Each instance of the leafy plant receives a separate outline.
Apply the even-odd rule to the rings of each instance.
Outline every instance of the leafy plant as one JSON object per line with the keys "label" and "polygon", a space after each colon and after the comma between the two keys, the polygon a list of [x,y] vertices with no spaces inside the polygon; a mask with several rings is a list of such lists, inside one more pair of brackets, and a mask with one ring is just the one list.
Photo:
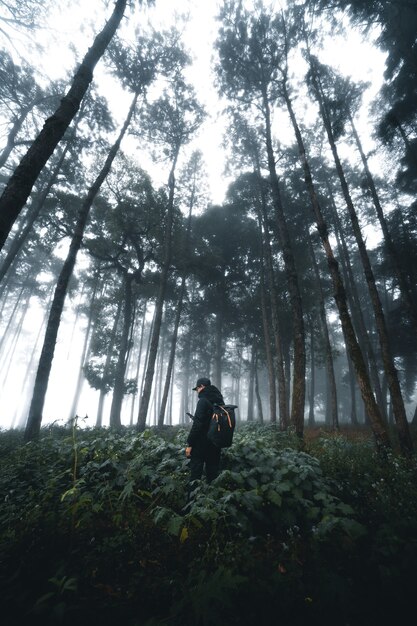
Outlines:
{"label": "leafy plant", "polygon": [[30,615],[31,624],[90,623],[92,619],[106,625],[122,619],[127,624],[208,625],[226,620],[229,625],[271,624],[265,606],[280,615],[280,624],[356,622],[377,618],[381,624],[400,607],[408,607],[417,552],[415,511],[417,503],[416,461],[391,455],[383,462],[368,442],[324,433],[306,442],[303,451],[297,438],[270,425],[239,425],[232,448],[222,454],[222,471],[214,483],[195,482],[188,502],[188,470],[184,452],[187,432],[182,428],[148,429],[141,433],[129,428],[117,432],[69,426],[44,429],[39,440],[24,445],[19,433],[0,432],[0,490],[4,496],[0,505],[1,611],[13,614],[14,623],[21,624]]}

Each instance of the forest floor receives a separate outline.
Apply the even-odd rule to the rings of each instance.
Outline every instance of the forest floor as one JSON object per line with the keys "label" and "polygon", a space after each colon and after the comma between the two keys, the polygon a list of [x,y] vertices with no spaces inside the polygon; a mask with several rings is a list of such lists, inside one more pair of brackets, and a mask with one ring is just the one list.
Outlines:
{"label": "forest floor", "polygon": [[280,432],[274,425],[239,424],[232,447],[223,452],[222,474],[210,485],[197,481],[188,500],[188,463],[183,454],[187,433],[185,428],[147,429],[143,434],[128,428],[116,433],[105,429],[44,428],[38,441],[23,445],[21,432],[0,432],[0,612],[8,626],[119,624],[123,626],[297,626],[382,626],[407,622],[410,610],[415,615],[414,594],[417,553],[417,463],[415,456],[408,460],[394,451],[381,459],[367,428],[342,427],[338,433],[321,426],[306,430],[303,446],[293,434]]}

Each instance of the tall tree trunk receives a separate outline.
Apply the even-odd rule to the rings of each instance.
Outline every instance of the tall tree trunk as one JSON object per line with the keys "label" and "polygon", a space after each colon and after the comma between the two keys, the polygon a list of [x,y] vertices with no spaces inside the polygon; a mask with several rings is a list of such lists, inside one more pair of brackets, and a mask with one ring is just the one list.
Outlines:
{"label": "tall tree trunk", "polygon": [[0,268],[0,281],[2,280],[24,244],[31,230],[43,207],[49,193],[57,178],[70,144],[67,143],[47,183],[41,193],[40,197],[33,204],[29,210],[26,221],[20,233],[16,235],[12,241],[6,256]]}
{"label": "tall tree trunk", "polygon": [[39,97],[34,99],[21,109],[19,115],[16,117],[8,134],[6,145],[0,155],[0,169],[4,166],[9,156],[16,144],[15,142],[16,138],[22,127],[24,122],[28,116],[28,114],[41,104],[56,97],[52,95]]}
{"label": "tall tree trunk", "polygon": [[263,245],[261,245],[260,274],[261,305],[262,313],[263,331],[264,337],[269,386],[269,396],[270,420],[272,423],[276,423],[276,395],[275,372],[271,346],[270,327],[269,317],[267,308],[265,287],[264,270],[263,263],[264,265]]}
{"label": "tall tree trunk", "polygon": [[174,156],[168,182],[169,186],[169,193],[165,234],[164,257],[161,272],[158,295],[155,306],[155,313],[154,326],[152,334],[149,355],[149,359],[146,371],[144,388],[139,408],[138,421],[138,427],[142,432],[145,428],[154,375],[156,358],[157,354],[162,320],[163,309],[172,253],[172,231],[174,204],[175,182],[175,170],[179,152],[179,146]]}
{"label": "tall tree trunk", "polygon": [[249,375],[248,396],[247,417],[247,421],[249,422],[254,420],[254,395],[255,377],[256,355],[256,340],[254,337],[252,341],[251,354]]}
{"label": "tall tree trunk", "polygon": [[367,158],[365,154],[357,131],[352,116],[349,116],[354,138],[365,170],[368,187],[371,194],[374,205],[384,238],[384,242],[394,270],[402,296],[408,309],[415,331],[417,331],[417,313],[416,304],[413,300],[412,295],[408,286],[406,277],[399,260],[397,252],[388,227],[376,188],[373,177],[370,171]]}
{"label": "tall tree trunk", "polygon": [[[235,385],[234,391],[232,397],[234,398],[234,402],[238,407],[240,404],[240,391],[241,387],[240,383],[242,375],[242,364],[243,360],[242,349],[241,345],[236,347],[237,353],[237,358],[238,368],[237,375],[233,377]],[[237,418],[237,420],[240,421],[240,413]]]}
{"label": "tall tree trunk", "polygon": [[20,113],[15,120],[12,126],[8,135],[6,144],[0,155],[0,169],[4,166],[11,152],[15,146],[15,141],[16,137],[20,130],[26,118],[31,110],[36,106],[36,102],[30,102],[27,106],[23,107]]}
{"label": "tall tree trunk", "polygon": [[276,162],[272,142],[270,111],[268,95],[264,92],[263,97],[268,165],[274,206],[280,238],[289,290],[292,315],[294,355],[293,366],[293,378],[291,412],[291,421],[299,437],[303,437],[304,423],[305,393],[305,372],[306,368],[305,337],[301,296],[299,287],[296,267],[284,213],[276,167]]}
{"label": "tall tree trunk", "polygon": [[2,321],[5,307],[9,300],[9,295],[12,290],[13,282],[16,276],[16,270],[17,269],[13,268],[13,272],[9,272],[6,278],[0,285],[0,297],[1,301],[0,316],[0,322]]}
{"label": "tall tree trunk", "polygon": [[182,279],[180,290],[180,294],[177,305],[173,332],[171,340],[171,345],[167,368],[165,381],[158,419],[158,426],[162,427],[164,423],[165,413],[172,376],[173,369],[175,358],[179,327],[182,311],[183,303],[186,287],[186,278],[184,272]]}
{"label": "tall tree trunk", "polygon": [[374,275],[356,212],[349,190],[347,182],[339,156],[330,120],[327,111],[326,100],[321,88],[319,78],[313,70],[312,75],[318,102],[339,178],[344,197],[351,221],[353,230],[358,247],[371,300],[381,349],[382,359],[387,379],[402,452],[407,455],[411,454],[413,450],[413,445],[407,419],[397,372],[391,353],[389,337],[381,302],[377,288]]}
{"label": "tall tree trunk", "polygon": [[284,96],[297,141],[301,163],[303,168],[305,180],[316,221],[318,230],[326,256],[334,290],[334,296],[338,309],[343,332],[346,345],[354,365],[359,387],[367,410],[378,449],[383,450],[390,447],[390,440],[379,408],[375,400],[362,353],[355,334],[347,304],[346,295],[340,271],[329,240],[328,231],[314,186],[303,140],[295,115],[289,95],[284,84]]}
{"label": "tall tree trunk", "polygon": [[191,352],[192,334],[189,328],[185,338],[185,342],[183,354],[183,370],[182,385],[180,411],[180,423],[182,424],[191,422],[186,413],[191,412],[190,393],[190,364]]}
{"label": "tall tree trunk", "polygon": [[[181,317],[185,293],[186,293],[186,279],[187,269],[185,266],[182,273],[180,292],[174,324],[174,330],[172,338],[169,359],[168,363],[164,388],[158,420],[158,426],[162,427],[164,421],[166,406],[169,390],[173,380],[173,369],[175,361],[178,333]],[[184,249],[188,249],[191,234],[192,216],[192,212],[194,207],[196,190],[196,172],[194,171],[193,183],[189,205],[187,224],[184,243]],[[171,414],[172,412],[172,404],[171,406]],[[172,392],[171,397],[172,400]]]}
{"label": "tall tree trunk", "polygon": [[310,377],[310,389],[309,408],[308,427],[314,427],[315,423],[315,352],[314,331],[314,327],[312,322],[310,319],[310,364],[311,362],[310,370],[311,368]]}
{"label": "tall tree trunk", "polygon": [[347,353],[347,357],[349,376],[349,385],[351,402],[350,413],[350,418],[352,425],[357,426],[359,422],[358,422],[356,398],[355,374],[351,358]]}
{"label": "tall tree trunk", "polygon": [[124,309],[122,333],[121,338],[117,363],[116,367],[112,401],[110,412],[110,428],[117,429],[121,427],[121,411],[125,389],[125,375],[129,349],[129,343],[130,333],[133,321],[132,318],[133,309],[132,300],[132,285],[134,278],[134,274],[129,274],[126,272],[123,277],[124,285]]}
{"label": "tall tree trunk", "polygon": [[[151,322],[147,339],[147,344],[144,364],[142,374],[140,389],[139,398],[139,402],[142,397],[145,384],[146,373],[148,364],[152,340],[154,325],[156,317],[156,308],[154,307],[153,317]],[[139,406],[139,412],[140,410],[140,404]]]}
{"label": "tall tree trunk", "polygon": [[107,351],[106,359],[103,371],[103,385],[100,390],[96,421],[96,427],[101,429],[103,421],[103,412],[105,399],[108,392],[106,388],[106,380],[108,377],[110,369],[113,350],[122,309],[122,301],[119,300],[110,336],[110,339]]}
{"label": "tall tree trunk", "polygon": [[257,163],[257,178],[259,182],[261,200],[258,213],[259,228],[264,237],[264,253],[266,264],[266,275],[269,288],[271,308],[272,324],[276,356],[276,362],[278,387],[279,421],[282,429],[287,429],[289,425],[289,420],[288,403],[283,354],[279,318],[279,310],[277,290],[276,284],[268,222],[267,207],[265,193],[261,176],[259,163]]}
{"label": "tall tree trunk", "polygon": [[10,373],[10,369],[13,362],[16,348],[18,342],[20,337],[24,321],[28,312],[30,295],[29,295],[23,303],[21,314],[16,326],[7,352],[4,356],[4,365],[5,373],[2,381],[0,384],[0,389],[4,389]]}
{"label": "tall tree trunk", "polygon": [[4,345],[7,345],[8,337],[11,328],[15,320],[15,316],[22,299],[24,295],[28,288],[29,277],[26,278],[20,290],[7,324],[2,336],[0,340],[0,354],[4,354],[4,348],[3,350]]}
{"label": "tall tree trunk", "polygon": [[122,19],[128,0],[117,0],[112,15],[87,52],[75,75],[71,86],[67,94],[62,99],[58,108],[52,116],[47,119],[42,129],[10,179],[0,198],[0,249],[1,249],[18,215],[25,204],[28,197],[39,174],[52,154],[77,112],[81,102],[92,80],[95,67],[102,56],[115,33]]}
{"label": "tall tree trunk", "polygon": [[222,301],[218,298],[218,305],[222,308],[216,312],[215,321],[214,343],[215,351],[213,365],[213,382],[220,390],[222,385],[222,373],[223,351],[223,318]]}
{"label": "tall tree trunk", "polygon": [[[140,365],[142,356],[144,336],[145,332],[145,325],[147,310],[147,299],[144,303],[144,308],[141,326],[138,353],[136,359],[136,366],[135,379],[137,383],[137,388],[139,388],[139,379]],[[135,399],[137,395],[137,391],[135,394],[132,394],[131,410],[130,417],[130,426],[133,426],[134,420]]]}
{"label": "tall tree trunk", "polygon": [[158,364],[157,367],[155,395],[154,412],[154,425],[157,425],[159,416],[158,412],[161,404],[164,373],[165,363],[165,353],[167,345],[167,337],[169,330],[169,323],[167,319],[163,319],[161,327],[160,348],[158,355],[159,366]]}
{"label": "tall tree trunk", "polygon": [[310,233],[308,231],[307,238],[310,256],[314,272],[316,285],[318,296],[319,315],[324,343],[325,351],[326,367],[327,381],[329,393],[329,402],[328,406],[330,421],[334,429],[338,429],[339,425],[337,391],[334,370],[333,357],[327,320],[325,306],[323,289],[316,257],[311,239]]}
{"label": "tall tree trunk", "polygon": [[341,260],[341,265],[343,278],[351,311],[353,323],[355,328],[359,344],[365,352],[367,356],[367,367],[376,397],[377,402],[382,414],[383,419],[386,420],[386,412],[383,400],[379,375],[379,370],[373,345],[367,328],[355,279],[350,259],[349,251],[342,225],[338,214],[331,187],[329,181],[326,180],[332,211],[332,215],[335,226],[335,233],[339,256]]}
{"label": "tall tree trunk", "polygon": [[[18,429],[24,429],[26,422],[26,414],[27,416],[26,403],[28,400],[28,386],[32,376],[34,362],[38,347],[44,328],[46,325],[48,316],[47,312],[45,312],[42,323],[39,328],[35,341],[33,345],[30,357],[25,371],[25,375],[22,384],[22,388],[20,402],[21,409],[19,414],[18,405],[16,407],[14,419],[11,427],[13,428],[19,416],[18,425]],[[48,311],[52,301],[54,289],[51,286],[49,293],[47,308]]]}
{"label": "tall tree trunk", "polygon": [[255,394],[257,402],[258,415],[258,419],[261,424],[265,423],[264,422],[262,403],[262,401],[259,389],[258,363],[257,359],[256,358],[255,369]]}
{"label": "tall tree trunk", "polygon": [[80,365],[75,390],[69,414],[69,420],[73,419],[77,413],[77,408],[83,385],[83,383],[85,378],[83,369],[89,357],[88,357],[90,342],[90,338],[93,325],[93,312],[95,304],[97,291],[99,283],[99,273],[97,272],[95,276],[88,314],[87,328],[85,334],[82,353],[80,361]]}
{"label": "tall tree trunk", "polygon": [[50,312],[44,342],[37,373],[32,400],[25,432],[25,441],[30,441],[38,436],[41,426],[43,409],[55,348],[56,341],[69,282],[73,272],[77,255],[80,248],[91,206],[111,168],[111,166],[132,118],[139,94],[135,94],[126,119],[118,137],[110,151],[104,165],[89,191],[78,213],[76,224],[68,253],[59,277]]}
{"label": "tall tree trunk", "polygon": [[174,358],[174,363],[172,369],[172,374],[170,384],[170,392],[168,404],[168,425],[172,426],[173,420],[173,411],[174,391],[175,369],[175,367],[176,363]]}

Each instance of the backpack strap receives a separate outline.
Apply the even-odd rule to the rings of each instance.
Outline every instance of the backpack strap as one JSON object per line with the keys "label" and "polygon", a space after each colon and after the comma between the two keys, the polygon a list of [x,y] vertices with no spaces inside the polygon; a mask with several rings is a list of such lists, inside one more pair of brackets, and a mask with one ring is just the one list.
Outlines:
{"label": "backpack strap", "polygon": [[223,413],[226,413],[228,421],[229,427],[232,428],[232,423],[229,412],[226,410],[225,406],[223,406],[219,405],[221,410],[225,412]]}

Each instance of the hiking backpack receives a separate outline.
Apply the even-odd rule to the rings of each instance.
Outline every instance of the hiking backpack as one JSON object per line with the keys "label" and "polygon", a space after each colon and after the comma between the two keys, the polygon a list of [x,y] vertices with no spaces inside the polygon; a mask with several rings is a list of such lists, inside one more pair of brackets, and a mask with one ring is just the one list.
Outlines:
{"label": "hiking backpack", "polygon": [[208,439],[218,448],[223,448],[230,447],[232,444],[233,435],[236,423],[235,412],[237,405],[223,405],[213,404],[213,412],[209,427],[207,434]]}

